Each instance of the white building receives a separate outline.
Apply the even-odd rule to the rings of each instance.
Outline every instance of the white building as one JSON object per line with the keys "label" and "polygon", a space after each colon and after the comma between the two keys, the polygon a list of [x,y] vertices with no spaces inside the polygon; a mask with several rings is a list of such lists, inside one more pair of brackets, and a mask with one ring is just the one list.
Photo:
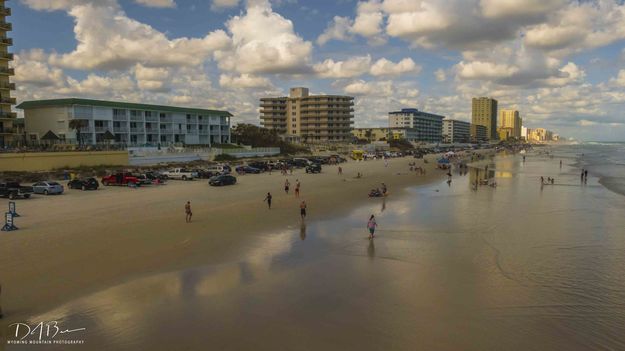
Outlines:
{"label": "white building", "polygon": [[444,116],[433,114],[409,108],[410,109],[401,109],[401,111],[389,112],[389,128],[409,128],[416,131],[416,140],[419,141],[433,143],[437,143],[442,141],[442,122]]}
{"label": "white building", "polygon": [[470,143],[470,123],[462,121],[450,119],[444,119],[443,122],[442,137],[443,135],[443,142],[448,143]]}
{"label": "white building", "polygon": [[[177,143],[191,145],[208,145],[230,142],[230,112],[224,111],[119,102],[72,98],[63,99],[28,101],[22,103],[16,107],[24,110],[25,128],[28,142],[37,142],[50,130],[66,143],[77,143],[77,131],[69,126],[72,120],[81,120],[83,125],[80,129],[80,138],[83,144],[94,144],[105,142],[137,146],[148,146],[167,145]],[[112,140],[107,140],[107,135],[110,139],[112,133]]]}

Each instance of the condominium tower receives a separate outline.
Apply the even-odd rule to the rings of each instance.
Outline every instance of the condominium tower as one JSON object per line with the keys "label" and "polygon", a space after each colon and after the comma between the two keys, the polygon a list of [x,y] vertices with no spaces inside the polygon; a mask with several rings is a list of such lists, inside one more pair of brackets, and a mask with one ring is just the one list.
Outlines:
{"label": "condominium tower", "polygon": [[260,99],[260,119],[263,127],[277,131],[278,134],[299,136],[305,142],[339,142],[351,140],[351,132],[354,121],[353,97],[337,95],[310,95],[308,88],[299,87],[290,89],[289,97],[269,97]]}
{"label": "condominium tower", "polygon": [[443,119],[443,129],[442,133],[443,137],[443,141],[447,143],[470,143],[470,123],[462,121],[450,119]]}
{"label": "condominium tower", "polygon": [[9,64],[13,59],[13,54],[8,52],[8,49],[13,43],[12,39],[7,36],[7,33],[12,30],[12,24],[6,21],[6,17],[11,15],[11,9],[6,7],[4,0],[0,0],[0,147],[6,147],[15,143],[17,139],[13,123],[17,115],[12,111],[12,107],[15,103],[15,99],[11,97],[11,90],[15,90],[15,85],[10,82],[10,77],[15,74],[13,68],[9,68]]}
{"label": "condominium tower", "polygon": [[416,141],[431,143],[438,143],[442,141],[442,128],[444,116],[424,112],[414,108],[407,108],[399,111],[389,112],[389,127],[394,128],[402,128],[415,129],[417,136]]}
{"label": "condominium tower", "polygon": [[472,98],[472,124],[485,126],[489,140],[497,140],[497,100],[486,97]]}
{"label": "condominium tower", "polygon": [[511,136],[517,138],[521,138],[522,119],[521,119],[517,110],[506,109],[502,109],[500,112],[498,123],[499,128],[506,129],[511,129]]}

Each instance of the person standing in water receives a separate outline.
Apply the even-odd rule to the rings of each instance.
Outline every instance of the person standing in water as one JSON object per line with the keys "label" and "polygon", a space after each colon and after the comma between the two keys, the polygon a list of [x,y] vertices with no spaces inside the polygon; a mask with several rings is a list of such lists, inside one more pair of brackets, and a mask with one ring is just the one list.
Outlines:
{"label": "person standing in water", "polygon": [[295,194],[296,198],[298,198],[300,193],[300,184],[299,180],[296,180]]}
{"label": "person standing in water", "polygon": [[186,201],[188,202],[185,204],[186,222],[189,223],[191,222],[192,214],[191,208],[190,201]]}
{"label": "person standing in water", "polygon": [[285,192],[288,196],[290,184],[288,180],[288,178],[285,182],[284,187]]}
{"label": "person standing in water", "polygon": [[367,227],[369,231],[369,239],[371,239],[375,237],[375,232],[376,228],[378,225],[373,214],[372,214],[367,224]]}
{"label": "person standing in water", "polygon": [[300,215],[302,220],[305,220],[306,214],[306,210],[307,206],[305,201],[302,201],[300,205]]}
{"label": "person standing in water", "polygon": [[266,198],[263,200],[266,201],[268,205],[268,209],[271,209],[272,195],[268,191]]}

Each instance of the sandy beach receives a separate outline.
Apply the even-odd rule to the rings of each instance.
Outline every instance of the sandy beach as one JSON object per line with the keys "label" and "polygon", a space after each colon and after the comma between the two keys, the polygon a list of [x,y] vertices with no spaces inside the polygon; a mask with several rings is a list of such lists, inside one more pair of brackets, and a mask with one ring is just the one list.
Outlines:
{"label": "sandy beach", "polygon": [[[390,196],[399,196],[406,187],[427,183],[444,176],[445,172],[434,168],[436,157],[429,155],[429,165],[412,158],[391,159],[386,168],[382,160],[343,163],[343,175],[338,175],[337,166],[325,166],[322,174],[306,174],[302,168],[285,177],[278,172],[239,176],[237,186],[210,187],[204,179],[189,182],[171,181],[165,185],[132,189],[120,187],[103,187],[96,192],[69,190],[62,196],[39,197],[16,202],[18,211],[22,216],[15,221],[21,230],[0,235],[0,281],[2,285],[2,306],[6,316],[2,323],[19,320],[88,293],[150,274],[221,262],[244,248],[247,241],[268,230],[280,229],[299,225],[299,201],[306,200],[308,207],[308,222],[344,215],[358,204],[376,200],[367,198],[368,191],[384,182],[388,185]],[[418,176],[409,172],[408,163],[414,161],[427,169],[427,174]],[[185,224],[184,207],[185,201],[192,201],[193,223]],[[273,205],[270,211],[263,200],[267,192],[273,193]],[[292,194],[297,178],[302,184],[300,199]],[[291,182],[291,191],[287,196],[283,189],[285,178]],[[358,172],[364,174],[361,179],[354,178]],[[7,200],[1,200],[0,206],[6,206]]]}

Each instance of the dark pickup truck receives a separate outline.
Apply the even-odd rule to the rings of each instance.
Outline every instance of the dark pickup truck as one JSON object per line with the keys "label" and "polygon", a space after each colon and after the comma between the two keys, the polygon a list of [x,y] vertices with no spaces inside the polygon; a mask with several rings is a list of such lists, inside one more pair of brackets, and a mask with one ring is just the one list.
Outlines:
{"label": "dark pickup truck", "polygon": [[29,198],[33,192],[33,188],[30,186],[20,186],[19,182],[0,182],[0,197],[7,197],[12,200],[13,199],[21,197],[24,198]]}

